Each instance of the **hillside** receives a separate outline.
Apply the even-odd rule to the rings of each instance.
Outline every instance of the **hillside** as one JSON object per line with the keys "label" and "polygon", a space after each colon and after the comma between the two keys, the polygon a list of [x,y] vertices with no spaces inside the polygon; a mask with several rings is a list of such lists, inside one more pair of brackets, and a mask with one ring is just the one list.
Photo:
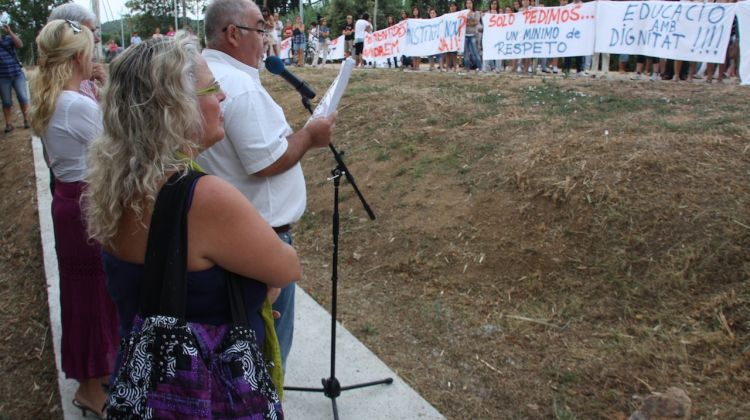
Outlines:
{"label": "hillside", "polygon": [[[744,112],[750,91],[741,87],[617,81],[467,76],[367,70],[353,74],[334,137],[378,219],[370,223],[350,187],[342,185],[342,239],[340,247],[340,312],[345,325],[450,418],[594,418],[627,416],[639,406],[638,397],[676,385],[692,396],[694,417],[739,418],[750,409],[750,187],[750,129]],[[330,300],[330,234],[333,187],[326,179],[333,165],[327,149],[307,154],[303,167],[309,184],[309,207],[294,239],[304,261],[304,285],[325,306]],[[294,94],[279,80],[268,80],[269,89],[299,125],[305,117]],[[335,74],[310,70],[298,71],[322,93]]]}
{"label": "hillside", "polygon": [[[339,313],[344,325],[449,418],[626,418],[647,394],[674,386],[684,389],[692,400],[693,418],[743,418],[750,409],[750,131],[746,113],[750,90],[738,86],[540,78],[357,70],[342,103],[334,139],[378,219],[369,222],[350,186],[343,182],[339,282]],[[18,129],[3,139],[6,151],[1,157],[0,246],[0,317],[4,340],[0,340],[0,418],[48,418],[60,415],[50,343],[28,131]],[[330,301],[330,235],[333,187],[328,179],[334,164],[327,149],[310,151],[302,162],[308,185],[308,212],[295,228],[295,242],[303,261],[302,286],[327,308]],[[262,79],[297,128],[307,119],[297,95],[282,80],[265,73]],[[322,95],[337,71],[304,69],[295,71]],[[344,385],[348,374],[339,370],[338,377]],[[354,390],[344,398],[359,398]]]}

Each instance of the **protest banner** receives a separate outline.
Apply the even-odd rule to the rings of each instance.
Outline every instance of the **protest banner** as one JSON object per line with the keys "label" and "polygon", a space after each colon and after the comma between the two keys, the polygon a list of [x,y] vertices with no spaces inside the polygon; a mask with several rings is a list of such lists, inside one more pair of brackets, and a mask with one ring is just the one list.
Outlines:
{"label": "protest banner", "polygon": [[292,37],[289,37],[281,41],[280,46],[280,58],[283,60],[291,59],[291,55]]}
{"label": "protest banner", "polygon": [[[741,85],[750,85],[750,35],[746,29],[743,35],[745,36],[740,36],[738,41],[740,42],[740,61],[738,67],[738,74],[741,80]],[[745,1],[738,3],[737,8],[738,28],[741,28],[745,29],[750,28],[750,2]]]}
{"label": "protest banner", "polygon": [[372,33],[366,34],[364,44],[362,55],[365,61],[370,61],[378,63],[386,60],[392,57],[398,57],[404,54],[404,45],[406,34],[407,21],[402,21],[395,25]]}
{"label": "protest banner", "polygon": [[423,57],[451,51],[462,51],[465,32],[467,11],[449,13],[433,19],[408,19],[390,27],[366,35],[363,53],[364,60],[375,62],[378,66],[391,58],[404,55],[412,57]]}
{"label": "protest banner", "polygon": [[720,3],[649,1],[613,2],[598,2],[595,51],[600,52],[611,53],[634,54],[679,60],[718,63],[724,61],[737,5],[733,3]]}
{"label": "protest banner", "polygon": [[344,35],[342,35],[330,41],[328,46],[329,50],[328,55],[328,59],[333,61],[336,60],[343,60],[345,57],[345,53],[344,49],[345,45]]}
{"label": "protest banner", "polygon": [[407,28],[405,50],[405,55],[416,57],[424,57],[442,53],[444,52],[463,51],[466,25],[468,10],[458,12],[448,13],[433,19],[407,19]]}
{"label": "protest banner", "polygon": [[530,58],[541,58],[564,57],[592,55],[594,50],[594,38],[596,31],[596,3],[580,3],[557,7],[535,7],[525,11],[513,14],[484,14],[483,19],[483,29],[484,60]]}

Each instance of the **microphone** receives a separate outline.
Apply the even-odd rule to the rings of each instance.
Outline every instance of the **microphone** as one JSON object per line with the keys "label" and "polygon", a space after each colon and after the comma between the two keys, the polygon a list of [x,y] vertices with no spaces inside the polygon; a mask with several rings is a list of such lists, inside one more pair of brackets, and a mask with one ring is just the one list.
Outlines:
{"label": "microphone", "polygon": [[284,68],[286,67],[283,62],[278,56],[268,56],[265,60],[265,67],[270,73],[281,76],[290,84],[294,87],[303,98],[312,99],[317,95],[308,84]]}

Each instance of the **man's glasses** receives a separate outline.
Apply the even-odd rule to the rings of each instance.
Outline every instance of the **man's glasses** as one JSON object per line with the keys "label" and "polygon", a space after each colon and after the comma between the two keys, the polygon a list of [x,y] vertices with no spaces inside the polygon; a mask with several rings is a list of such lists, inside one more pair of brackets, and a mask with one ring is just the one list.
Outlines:
{"label": "man's glasses", "polygon": [[205,88],[196,91],[196,96],[205,96],[215,94],[221,92],[221,88],[219,82],[215,80],[214,80],[212,84],[209,86]]}
{"label": "man's glasses", "polygon": [[[263,35],[267,34],[269,32],[265,29],[253,28],[237,25],[235,24],[230,24],[240,29],[257,32]],[[222,28],[222,32],[226,32],[228,30],[229,26]]]}
{"label": "man's glasses", "polygon": [[77,34],[81,32],[82,30],[80,25],[78,22],[66,19],[65,21],[66,21],[74,33],[75,34]]}

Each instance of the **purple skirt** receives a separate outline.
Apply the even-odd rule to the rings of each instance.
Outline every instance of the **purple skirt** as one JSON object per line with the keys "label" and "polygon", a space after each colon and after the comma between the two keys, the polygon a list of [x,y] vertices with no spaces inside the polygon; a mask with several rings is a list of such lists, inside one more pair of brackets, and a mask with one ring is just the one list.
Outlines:
{"label": "purple skirt", "polygon": [[118,346],[118,320],[115,306],[107,292],[100,248],[98,244],[88,239],[80,205],[80,199],[85,187],[85,182],[67,183],[56,181],[52,206],[52,215],[58,262],[62,327],[62,342],[61,347],[62,369],[68,378],[80,381],[111,375]]}

